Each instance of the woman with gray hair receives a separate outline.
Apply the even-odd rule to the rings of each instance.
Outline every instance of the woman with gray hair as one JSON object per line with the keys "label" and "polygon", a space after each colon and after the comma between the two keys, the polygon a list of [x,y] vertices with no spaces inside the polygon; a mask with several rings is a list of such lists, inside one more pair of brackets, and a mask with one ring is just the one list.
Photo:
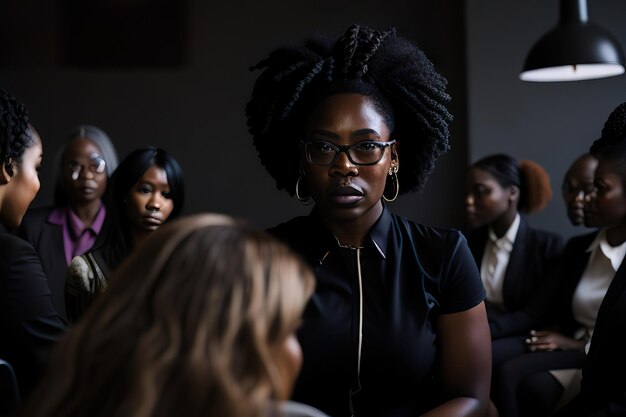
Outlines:
{"label": "woman with gray hair", "polygon": [[92,247],[102,227],[106,213],[102,199],[107,186],[108,178],[118,166],[118,157],[117,152],[109,136],[100,128],[90,125],[81,125],[74,129],[59,152],[57,158],[57,178],[53,206],[30,209],[25,216],[20,229],[20,234],[33,245],[38,252],[51,289],[54,303],[60,314],[66,319],[64,290],[67,268],[74,256],[81,255]]}

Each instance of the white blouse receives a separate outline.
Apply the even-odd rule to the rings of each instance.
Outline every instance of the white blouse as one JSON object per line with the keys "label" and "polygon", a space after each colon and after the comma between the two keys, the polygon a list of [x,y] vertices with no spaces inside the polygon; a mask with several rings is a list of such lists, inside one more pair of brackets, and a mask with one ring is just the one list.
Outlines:
{"label": "white blouse", "polygon": [[502,291],[505,274],[509,261],[515,239],[519,229],[521,215],[517,214],[513,222],[507,231],[502,237],[498,238],[490,226],[488,232],[489,238],[485,246],[480,269],[481,278],[486,291],[486,297],[489,302],[497,306],[503,307],[503,295]]}
{"label": "white blouse", "polygon": [[613,279],[626,254],[626,242],[616,246],[610,246],[606,238],[606,230],[602,228],[587,250],[591,254],[581,279],[576,288],[572,302],[572,309],[575,319],[583,325],[575,335],[577,339],[584,339],[586,343],[585,351],[588,350],[600,306],[609,286]]}

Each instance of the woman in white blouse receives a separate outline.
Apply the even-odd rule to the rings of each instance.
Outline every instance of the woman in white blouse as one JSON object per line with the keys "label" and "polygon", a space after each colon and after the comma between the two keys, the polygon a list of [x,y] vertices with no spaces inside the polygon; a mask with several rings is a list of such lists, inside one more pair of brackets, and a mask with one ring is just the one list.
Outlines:
{"label": "woman in white blouse", "polygon": [[[598,154],[599,160],[594,176],[594,190],[585,196],[584,213],[584,222],[587,227],[599,227],[597,231],[570,239],[567,244],[559,272],[558,290],[553,301],[551,325],[542,330],[532,331],[527,340],[529,353],[509,361],[501,367],[495,381],[498,387],[498,397],[496,401],[501,415],[509,417],[524,416],[538,417],[551,415],[554,410],[572,398],[580,390],[581,370],[587,359],[602,304],[609,288],[615,279],[626,253],[626,173],[623,163],[615,163],[614,156],[616,152]],[[603,130],[603,137],[609,134]],[[582,411],[580,415],[588,415]]]}
{"label": "woman in white blouse", "polygon": [[465,235],[480,272],[487,294],[486,304],[492,340],[493,364],[494,370],[506,360],[523,353],[525,349],[525,340],[529,331],[538,325],[550,303],[551,293],[544,289],[551,271],[555,267],[563,248],[563,238],[557,234],[531,227],[524,219],[523,214],[541,211],[546,206],[552,195],[548,174],[535,162],[525,160],[519,161],[507,154],[495,154],[483,158],[472,164],[467,175],[466,214],[470,231]]}

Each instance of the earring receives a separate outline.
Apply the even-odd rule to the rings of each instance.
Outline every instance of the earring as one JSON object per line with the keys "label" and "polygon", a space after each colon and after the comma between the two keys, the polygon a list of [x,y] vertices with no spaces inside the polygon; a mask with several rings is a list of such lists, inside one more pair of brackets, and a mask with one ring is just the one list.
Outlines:
{"label": "earring", "polygon": [[[384,200],[388,202],[392,202],[396,200],[398,196],[399,192],[399,183],[397,174],[398,170],[397,164],[389,168],[389,177],[391,180],[395,189],[395,192],[393,192],[393,197],[391,198],[386,197],[384,191],[382,196]],[[386,184],[385,190],[387,189],[387,185]]]}
{"label": "earring", "polygon": [[5,169],[9,177],[13,177],[14,173],[14,169],[15,163],[13,159],[10,159],[5,162]]}
{"label": "earring", "polygon": [[304,205],[310,204],[311,197],[307,196],[303,197],[300,193],[300,181],[304,178],[304,174],[305,175],[303,170],[300,170],[299,176],[296,183],[295,188],[295,194],[298,200]]}

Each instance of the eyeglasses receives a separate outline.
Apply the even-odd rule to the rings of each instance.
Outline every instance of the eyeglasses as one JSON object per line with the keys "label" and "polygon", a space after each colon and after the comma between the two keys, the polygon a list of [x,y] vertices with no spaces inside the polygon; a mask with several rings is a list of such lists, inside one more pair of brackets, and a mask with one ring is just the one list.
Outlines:
{"label": "eyeglasses", "polygon": [[308,162],[315,165],[328,166],[334,164],[338,159],[341,152],[345,152],[350,162],[355,165],[363,166],[376,165],[382,158],[386,148],[397,142],[393,140],[388,142],[372,141],[362,141],[350,146],[341,146],[325,141],[320,141],[300,142],[304,147],[305,154]]}
{"label": "eyeglasses", "polygon": [[593,183],[586,183],[575,186],[567,182],[562,184],[562,192],[565,198],[574,198],[579,197],[581,193],[585,196],[592,193],[595,189]]}
{"label": "eyeglasses", "polygon": [[[87,166],[88,170],[93,173],[103,173],[106,167],[106,163],[104,159],[97,153],[91,153]],[[77,180],[83,168],[83,164],[75,160],[70,160],[67,164],[68,168],[71,173],[72,180]]]}

